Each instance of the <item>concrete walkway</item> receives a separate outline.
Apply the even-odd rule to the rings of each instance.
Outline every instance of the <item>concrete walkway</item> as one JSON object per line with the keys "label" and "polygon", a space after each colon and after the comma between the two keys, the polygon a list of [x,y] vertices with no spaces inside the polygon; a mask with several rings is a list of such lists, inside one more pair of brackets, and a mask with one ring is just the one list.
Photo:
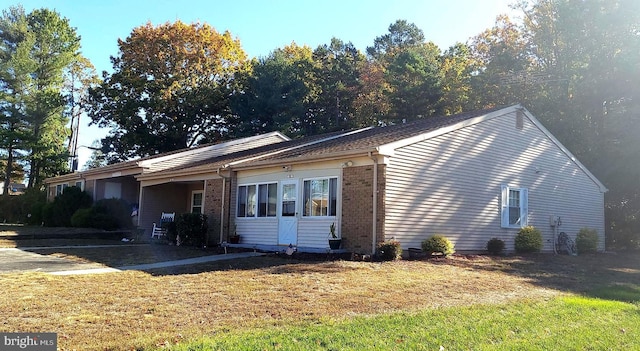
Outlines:
{"label": "concrete walkway", "polygon": [[145,270],[171,267],[176,266],[198,264],[216,261],[229,260],[241,258],[247,258],[265,255],[263,253],[253,252],[244,252],[240,253],[222,254],[198,257],[178,260],[136,265],[124,266],[113,268],[100,268],[51,272],[54,275],[72,275],[87,274],[108,273],[125,271],[130,270]]}
{"label": "concrete walkway", "polygon": [[[91,274],[119,272],[130,270],[144,270],[196,264],[218,261],[252,257],[265,255],[257,252],[248,252],[225,254],[220,254],[177,260],[145,264],[114,267],[106,267],[97,263],[78,263],[67,259],[45,255],[41,255],[31,251],[42,249],[87,248],[112,247],[115,245],[89,245],[85,246],[30,247],[8,248],[0,248],[0,273],[40,272],[44,272],[56,275],[68,275]],[[133,245],[117,245],[117,247],[131,246]]]}

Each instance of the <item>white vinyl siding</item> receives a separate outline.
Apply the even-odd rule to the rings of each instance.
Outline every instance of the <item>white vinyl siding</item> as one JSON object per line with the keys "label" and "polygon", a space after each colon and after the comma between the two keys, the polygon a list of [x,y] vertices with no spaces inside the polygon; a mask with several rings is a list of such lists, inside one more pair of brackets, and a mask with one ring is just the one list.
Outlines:
{"label": "white vinyl siding", "polygon": [[563,225],[559,229],[574,237],[581,227],[597,228],[600,238],[600,249],[604,248],[604,222],[603,195],[596,183],[590,178],[535,125],[525,116],[522,130],[516,129],[516,113],[511,113],[397,149],[387,165],[385,199],[385,238],[393,237],[401,242],[403,248],[420,247],[421,241],[436,233],[445,235],[455,243],[457,250],[484,251],[488,240],[496,236],[505,241],[509,250],[513,250],[513,241],[518,228],[501,228],[501,190],[503,184],[515,184],[528,190],[528,224],[535,226],[543,233],[546,251],[552,251],[551,242],[553,235],[548,219],[550,215],[562,216]]}

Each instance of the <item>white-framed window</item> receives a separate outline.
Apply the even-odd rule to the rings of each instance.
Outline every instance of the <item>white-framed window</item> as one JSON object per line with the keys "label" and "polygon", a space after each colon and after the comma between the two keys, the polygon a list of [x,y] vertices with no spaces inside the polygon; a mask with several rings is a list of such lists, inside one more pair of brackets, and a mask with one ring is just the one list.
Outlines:
{"label": "white-framed window", "polygon": [[237,217],[275,217],[277,214],[277,183],[273,183],[251,184],[238,186],[237,203]]}
{"label": "white-framed window", "polygon": [[204,192],[201,190],[196,190],[198,191],[193,191],[191,195],[191,203],[190,205],[191,209],[191,213],[202,213],[203,209],[204,195],[203,197]]}
{"label": "white-framed window", "polygon": [[337,208],[337,178],[320,178],[318,179],[312,179],[304,180],[303,189],[304,189],[303,202],[304,206],[303,215],[305,217],[313,217],[336,216]]}
{"label": "white-framed window", "polygon": [[501,227],[506,228],[521,228],[528,225],[528,188],[519,188],[506,185],[501,185]]}

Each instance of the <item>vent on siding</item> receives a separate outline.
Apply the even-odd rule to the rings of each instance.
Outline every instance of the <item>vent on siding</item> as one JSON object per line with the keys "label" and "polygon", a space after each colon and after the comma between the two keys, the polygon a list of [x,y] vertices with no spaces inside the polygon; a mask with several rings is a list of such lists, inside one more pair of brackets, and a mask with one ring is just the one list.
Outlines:
{"label": "vent on siding", "polygon": [[516,129],[518,130],[522,130],[524,126],[524,114],[522,110],[520,109],[519,108],[516,112]]}

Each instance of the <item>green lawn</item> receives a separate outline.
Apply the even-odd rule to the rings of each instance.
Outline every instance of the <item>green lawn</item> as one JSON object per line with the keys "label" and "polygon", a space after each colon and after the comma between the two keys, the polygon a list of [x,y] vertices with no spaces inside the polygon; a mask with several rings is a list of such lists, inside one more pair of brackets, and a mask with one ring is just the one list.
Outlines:
{"label": "green lawn", "polygon": [[[500,305],[481,305],[423,310],[418,312],[386,314],[338,320],[327,320],[315,324],[224,333],[175,347],[170,350],[442,350],[630,350],[640,348],[640,312],[638,303],[572,296],[554,298],[547,301],[522,301]],[[611,296],[622,296],[626,299],[640,300],[639,287],[633,287],[634,295],[630,295],[628,287],[607,287],[607,293]]]}

